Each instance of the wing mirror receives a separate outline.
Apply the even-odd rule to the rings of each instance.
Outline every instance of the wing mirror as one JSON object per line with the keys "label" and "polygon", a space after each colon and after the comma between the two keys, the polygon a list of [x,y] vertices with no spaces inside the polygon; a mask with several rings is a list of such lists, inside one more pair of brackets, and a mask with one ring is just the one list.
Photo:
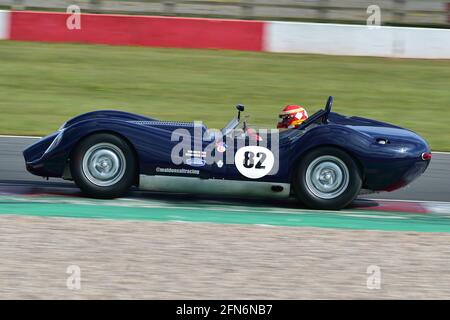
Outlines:
{"label": "wing mirror", "polygon": [[240,113],[244,111],[245,110],[245,106],[241,104],[237,104],[239,105],[236,105],[236,109],[238,110],[238,120],[240,120]]}

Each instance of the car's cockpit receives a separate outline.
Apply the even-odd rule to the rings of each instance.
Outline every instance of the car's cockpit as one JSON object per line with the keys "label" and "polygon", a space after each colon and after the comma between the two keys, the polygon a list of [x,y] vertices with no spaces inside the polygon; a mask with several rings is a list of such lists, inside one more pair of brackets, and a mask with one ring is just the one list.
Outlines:
{"label": "car's cockpit", "polygon": [[[334,97],[330,96],[327,101],[325,108],[318,111],[311,116],[296,129],[293,130],[300,130],[304,131],[308,127],[327,123],[329,114],[330,114],[333,102],[333,98]],[[236,107],[238,111],[238,116],[234,118],[221,130],[222,136],[225,136],[229,134],[238,127],[241,122],[241,114],[244,110],[244,105],[237,105]],[[243,131],[246,132],[248,128],[248,126],[245,119],[243,122]]]}

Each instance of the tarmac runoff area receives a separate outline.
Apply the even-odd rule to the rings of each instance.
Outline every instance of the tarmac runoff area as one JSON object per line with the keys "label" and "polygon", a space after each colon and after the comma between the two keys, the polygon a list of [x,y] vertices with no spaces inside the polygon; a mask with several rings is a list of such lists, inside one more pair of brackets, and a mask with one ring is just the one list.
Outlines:
{"label": "tarmac runoff area", "polygon": [[12,215],[96,219],[199,223],[234,224],[272,226],[301,227],[394,231],[441,232],[450,233],[450,203],[409,202],[362,200],[353,204],[353,208],[339,211],[325,211],[301,209],[292,207],[296,204],[288,201],[278,202],[271,206],[266,203],[246,203],[230,201],[204,200],[192,201],[169,197],[156,199],[126,198],[115,200],[97,200],[73,196],[36,194],[28,195],[10,195],[0,192],[0,215]]}
{"label": "tarmac runoff area", "polygon": [[[38,194],[10,194],[3,192],[0,196],[0,299],[53,299],[106,299],[110,298],[189,299],[339,299],[347,298],[382,299],[450,298],[450,207],[444,203],[434,203],[441,211],[433,211],[419,203],[409,203],[405,206],[415,212],[401,212],[398,202],[385,201],[362,203],[365,209],[355,208],[334,212],[290,208],[290,204],[269,206],[257,203],[219,202],[215,200],[191,201],[187,199],[160,197],[155,199],[127,198],[111,201],[91,200],[74,195]],[[74,266],[80,270],[80,286],[78,290],[70,289],[70,274],[65,273]],[[372,286],[373,270],[379,270],[379,286]]]}

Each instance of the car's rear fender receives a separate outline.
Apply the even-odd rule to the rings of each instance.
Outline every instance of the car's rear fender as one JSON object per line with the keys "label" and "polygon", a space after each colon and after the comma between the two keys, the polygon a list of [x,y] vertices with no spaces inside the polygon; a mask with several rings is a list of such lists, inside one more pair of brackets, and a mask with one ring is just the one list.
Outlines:
{"label": "car's rear fender", "polygon": [[373,141],[368,137],[353,130],[345,127],[339,127],[331,125],[323,125],[311,129],[301,136],[292,144],[291,153],[292,156],[289,162],[289,177],[291,177],[301,157],[315,149],[328,146],[339,148],[346,152],[355,159],[355,161],[361,169],[361,172],[364,176],[364,168],[361,157],[364,153],[364,148],[369,148]]}
{"label": "car's rear fender", "polygon": [[412,181],[425,171],[429,162],[423,161],[421,158],[422,153],[430,151],[428,144],[419,136],[408,130],[404,129],[404,139],[397,131],[395,135],[388,135],[389,130],[380,130],[381,136],[385,137],[389,142],[385,144],[379,143],[377,134],[369,134],[355,129],[350,126],[328,125],[323,125],[312,129],[299,138],[293,147],[290,169],[290,175],[292,175],[293,171],[301,157],[313,149],[325,146],[332,146],[337,147],[345,151],[354,158],[360,167],[363,177],[363,188],[373,190],[392,190],[405,185]]}

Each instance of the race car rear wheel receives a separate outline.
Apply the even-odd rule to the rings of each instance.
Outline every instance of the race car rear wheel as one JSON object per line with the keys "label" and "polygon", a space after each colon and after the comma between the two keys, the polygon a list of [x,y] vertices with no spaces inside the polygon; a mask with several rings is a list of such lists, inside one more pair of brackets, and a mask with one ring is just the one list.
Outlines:
{"label": "race car rear wheel", "polygon": [[136,172],[136,165],[134,153],[128,143],[119,137],[112,134],[103,133],[90,136],[80,142],[74,151],[71,160],[71,171],[74,181],[81,190],[89,196],[104,199],[120,197],[129,190],[134,181]]}
{"label": "race car rear wheel", "polygon": [[359,193],[361,188],[362,182],[361,174],[357,165],[351,156],[344,151],[340,149],[332,147],[324,147],[313,150],[304,156],[300,161],[294,174],[292,184],[296,195],[303,204],[309,207],[317,209],[334,210],[338,210],[344,208],[354,200]]}

